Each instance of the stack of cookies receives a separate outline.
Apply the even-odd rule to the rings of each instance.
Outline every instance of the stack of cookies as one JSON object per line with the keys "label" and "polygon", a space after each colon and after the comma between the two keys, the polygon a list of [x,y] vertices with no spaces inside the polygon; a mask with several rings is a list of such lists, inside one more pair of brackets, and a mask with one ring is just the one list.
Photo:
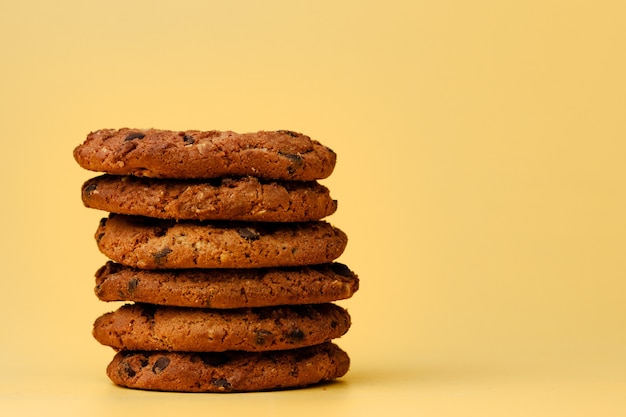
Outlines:
{"label": "stack of cookies", "polygon": [[106,372],[117,385],[140,389],[193,392],[254,391],[304,386],[341,377],[348,371],[350,359],[332,340],[341,337],[350,328],[350,315],[332,301],[350,298],[358,288],[358,277],[346,266],[335,261],[346,248],[347,235],[322,219],[336,211],[337,203],[317,180],[330,176],[336,160],[335,152],[304,135],[289,131],[247,133],[118,129],[94,131],[73,153],[82,168],[105,173],[84,183],[81,199],[87,207],[110,212],[100,223],[95,236],[99,250],[110,259],[96,274],[96,295],[103,301],[126,301],[118,310],[99,317],[94,324],[94,338],[117,351]]}

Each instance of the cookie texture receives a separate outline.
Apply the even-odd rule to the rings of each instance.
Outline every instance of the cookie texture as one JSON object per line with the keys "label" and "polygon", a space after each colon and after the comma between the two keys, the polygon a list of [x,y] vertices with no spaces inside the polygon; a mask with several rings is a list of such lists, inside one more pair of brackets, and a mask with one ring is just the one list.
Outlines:
{"label": "cookie texture", "polygon": [[346,266],[339,263],[297,267],[246,269],[144,270],[129,267],[109,261],[97,271],[95,293],[101,301],[129,301],[172,306],[224,309],[281,305],[319,304],[349,298],[358,290],[359,282],[357,275]]}
{"label": "cookie texture", "polygon": [[157,352],[122,351],[117,353],[107,368],[107,374],[114,383],[129,388],[149,390],[188,392],[238,392],[271,390],[300,387],[336,379],[346,374],[350,366],[350,359],[344,351],[332,343],[325,343],[317,346],[291,350],[271,352],[235,352],[213,353]]}
{"label": "cookie texture", "polygon": [[304,181],[326,178],[332,173],[336,162],[336,155],[332,150],[303,134],[285,130],[248,133],[237,133],[230,131],[175,131],[151,129],[134,129],[125,128],[98,130],[89,134],[84,142],[73,150],[75,159],[85,169],[119,175],[170,178],[214,178],[228,176],[253,176],[261,178]]}
{"label": "cookie texture", "polygon": [[125,265],[146,269],[213,268],[251,268],[321,264],[331,262],[342,254],[347,244],[346,234],[324,221],[293,223],[258,223],[173,221],[161,220],[144,217],[111,214],[108,218],[102,219],[95,235],[99,249],[112,260]]}
{"label": "cookie texture", "polygon": [[222,178],[210,180],[169,180],[123,176],[103,175],[86,181],[82,188],[82,200],[86,207],[117,213],[167,219],[221,220],[284,222],[297,222],[319,220],[334,213],[337,208],[337,201],[332,199],[328,189],[315,181],[308,182],[264,181],[253,177],[233,178]]}
{"label": "cookie texture", "polygon": [[219,352],[231,350],[256,351],[281,350],[316,345],[342,336],[350,328],[350,317],[346,310],[336,305],[328,303],[316,305],[269,307],[253,309],[222,310],[156,306],[148,304],[133,304],[125,305],[114,311],[101,316],[94,322],[93,335],[100,343],[117,349],[132,350],[154,350],[196,352]]}

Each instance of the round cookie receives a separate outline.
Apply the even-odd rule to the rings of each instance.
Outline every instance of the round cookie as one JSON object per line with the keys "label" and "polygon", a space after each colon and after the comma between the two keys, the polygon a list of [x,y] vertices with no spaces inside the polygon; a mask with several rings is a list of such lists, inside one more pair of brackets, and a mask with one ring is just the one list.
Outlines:
{"label": "round cookie", "polygon": [[146,269],[213,268],[253,268],[283,266],[295,266],[328,263],[339,257],[347,246],[347,235],[340,230],[323,221],[295,223],[256,223],[176,221],[161,220],[144,217],[111,214],[108,218],[102,219],[95,235],[100,251],[112,260],[125,265]]}
{"label": "round cookie", "polygon": [[153,350],[199,352],[218,352],[230,350],[255,351],[281,350],[316,345],[339,337],[346,333],[350,326],[350,317],[346,310],[336,305],[328,303],[319,305],[267,307],[253,309],[221,310],[158,306],[147,304],[135,304],[125,305],[113,312],[107,313],[96,319],[93,329],[93,335],[101,344],[123,350]]}
{"label": "round cookie", "polygon": [[85,169],[113,174],[168,178],[214,178],[228,176],[254,176],[260,178],[305,181],[326,178],[332,173],[336,162],[336,154],[330,149],[302,134],[284,130],[240,134],[230,131],[176,131],[149,129],[125,129],[101,129],[88,135],[85,141],[74,150],[75,160]]}
{"label": "round cookie", "polygon": [[335,213],[338,203],[330,197],[329,190],[315,181],[307,182],[283,182],[259,180],[253,177],[215,179],[211,180],[179,180],[103,175],[86,181],[82,188],[82,199],[85,206],[110,212],[131,215],[139,215],[156,218],[171,219],[258,221],[266,222],[297,222],[317,220]]}
{"label": "round cookie", "polygon": [[258,391],[299,387],[336,379],[345,375],[349,369],[350,360],[347,354],[333,343],[325,343],[320,345],[292,350],[271,352],[235,352],[213,353],[157,352],[122,351],[117,353],[107,368],[107,374],[114,383],[129,388],[149,390],[188,392],[219,392]]}
{"label": "round cookie", "polygon": [[359,282],[358,277],[344,265],[339,263],[297,267],[250,269],[202,269],[180,270],[143,270],[129,267],[109,261],[97,271],[95,293],[101,301],[130,301],[162,305],[222,309],[284,305],[319,304],[349,298],[358,290]]}

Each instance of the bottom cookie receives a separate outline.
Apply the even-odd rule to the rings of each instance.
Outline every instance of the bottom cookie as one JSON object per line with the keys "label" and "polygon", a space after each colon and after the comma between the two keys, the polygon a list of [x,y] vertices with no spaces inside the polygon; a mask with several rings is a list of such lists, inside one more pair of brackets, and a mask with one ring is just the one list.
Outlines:
{"label": "bottom cookie", "polygon": [[258,391],[301,387],[338,378],[346,374],[349,368],[350,360],[347,354],[333,343],[328,342],[315,346],[284,351],[254,352],[231,351],[216,353],[157,352],[130,351],[119,351],[107,368],[107,375],[115,384],[134,389],[187,392],[235,392]]}

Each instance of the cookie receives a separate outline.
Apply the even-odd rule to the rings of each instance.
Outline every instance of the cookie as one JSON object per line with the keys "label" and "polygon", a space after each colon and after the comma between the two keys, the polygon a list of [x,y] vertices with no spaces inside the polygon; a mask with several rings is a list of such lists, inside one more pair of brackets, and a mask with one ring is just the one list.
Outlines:
{"label": "cookie", "polygon": [[284,305],[317,304],[350,298],[358,289],[359,283],[358,277],[345,265],[338,263],[297,267],[250,269],[203,269],[181,270],[143,270],[129,267],[109,261],[97,271],[95,293],[101,301],[130,301],[162,305],[222,309]]}
{"label": "cookie", "polygon": [[129,388],[148,390],[190,392],[248,392],[301,387],[339,378],[346,374],[350,366],[350,360],[347,354],[333,343],[325,343],[315,346],[284,351],[266,352],[235,352],[209,353],[121,351],[117,353],[107,368],[107,374],[114,383]]}
{"label": "cookie", "polygon": [[230,131],[174,131],[150,129],[125,129],[101,129],[88,135],[85,141],[74,150],[75,160],[85,169],[119,175],[129,175],[166,178],[214,178],[228,176],[253,176],[267,179],[305,181],[327,178],[332,172],[336,162],[336,153],[304,134],[283,130],[240,134]]}
{"label": "cookie", "polygon": [[95,236],[100,251],[112,260],[125,265],[146,269],[213,268],[253,268],[283,266],[295,266],[328,263],[339,257],[347,245],[347,236],[340,230],[323,221],[295,223],[255,223],[176,221],[160,220],[144,217],[111,214],[108,218],[102,219]]}
{"label": "cookie", "polygon": [[226,220],[273,222],[298,222],[318,220],[335,213],[338,201],[332,199],[327,188],[314,181],[308,182],[290,182],[265,181],[252,177],[215,179],[211,180],[176,180],[104,175],[86,181],[82,188],[82,200],[86,207],[117,213],[167,219]]}
{"label": "cookie", "polygon": [[102,344],[116,349],[133,350],[152,350],[202,352],[218,352],[230,350],[255,351],[282,350],[315,345],[340,337],[350,328],[350,317],[346,310],[336,305],[328,303],[319,305],[267,307],[252,309],[222,310],[158,306],[147,304],[127,304],[113,312],[107,313],[96,319],[93,329],[93,336]]}

